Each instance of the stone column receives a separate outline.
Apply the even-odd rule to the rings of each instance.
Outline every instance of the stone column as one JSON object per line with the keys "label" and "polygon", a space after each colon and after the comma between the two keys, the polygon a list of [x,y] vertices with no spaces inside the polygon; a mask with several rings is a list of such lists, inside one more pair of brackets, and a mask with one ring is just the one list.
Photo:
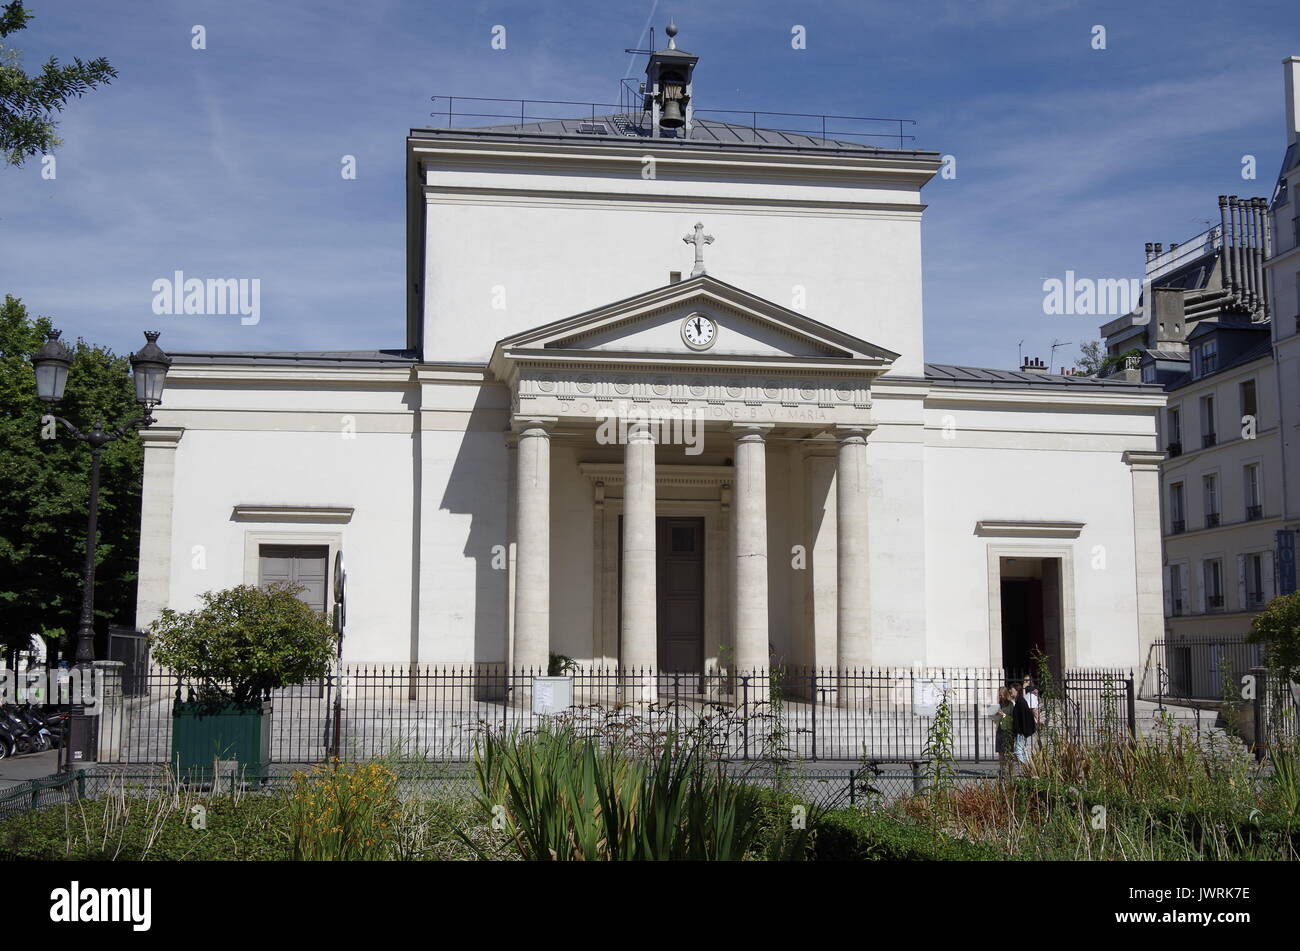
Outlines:
{"label": "stone column", "polygon": [[[734,544],[736,560],[732,615],[737,673],[743,676],[761,671],[765,677],[769,662],[767,515],[765,435],[772,424],[735,424]],[[750,700],[755,699],[756,680],[750,679]]]}
{"label": "stone column", "polygon": [[144,631],[169,604],[175,467],[176,451],[184,432],[183,428],[165,428],[156,426],[139,431],[144,450],[136,614],[136,630]]}
{"label": "stone column", "polygon": [[1152,644],[1163,637],[1164,625],[1163,602],[1163,565],[1160,514],[1160,465],[1167,457],[1167,453],[1156,451],[1125,451],[1122,459],[1130,469],[1132,484],[1132,500],[1135,552],[1136,597],[1139,656],[1136,661],[1141,676],[1146,676]]}
{"label": "stone column", "polygon": [[871,609],[869,577],[867,439],[874,426],[842,426],[835,429],[838,442],[836,469],[837,593],[837,666],[842,671],[869,667],[871,663]]}
{"label": "stone column", "polygon": [[513,669],[526,669],[544,675],[548,669],[550,646],[550,537],[549,526],[550,504],[550,420],[526,419],[518,421],[516,489],[516,527],[517,537]]}
{"label": "stone column", "polygon": [[653,670],[657,665],[656,562],[656,493],[655,444],[653,436],[646,424],[630,424],[625,445],[622,544],[621,635],[620,663],[623,668],[650,675],[640,681],[653,687]]}

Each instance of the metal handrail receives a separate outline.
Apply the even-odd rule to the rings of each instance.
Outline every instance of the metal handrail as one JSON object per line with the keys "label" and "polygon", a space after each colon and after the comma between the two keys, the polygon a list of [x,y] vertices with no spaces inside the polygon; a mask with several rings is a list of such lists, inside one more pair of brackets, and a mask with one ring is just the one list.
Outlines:
{"label": "metal handrail", "polygon": [[[566,119],[582,121],[595,121],[606,116],[623,118],[641,128],[646,110],[633,107],[631,103],[612,103],[554,100],[509,99],[492,97],[449,96],[430,96],[431,102],[446,101],[447,109],[429,113],[432,118],[445,118],[450,129],[454,118],[490,119],[494,118],[516,120],[522,124],[531,121],[556,121]],[[885,138],[898,140],[900,148],[917,137],[904,133],[904,126],[916,126],[916,120],[897,117],[879,117],[721,109],[695,109],[694,114],[703,118],[712,114],[750,116],[751,124],[731,122],[731,125],[755,131],[786,133],[836,139]],[[898,123],[898,131],[885,133],[837,131],[827,127],[827,120],[865,122]],[[759,125],[759,116],[814,119],[821,128],[804,129],[778,128]],[[455,112],[457,101],[466,103],[477,102],[518,104],[518,112]],[[530,105],[583,107],[590,114],[585,119],[571,115],[547,115],[529,114]]]}

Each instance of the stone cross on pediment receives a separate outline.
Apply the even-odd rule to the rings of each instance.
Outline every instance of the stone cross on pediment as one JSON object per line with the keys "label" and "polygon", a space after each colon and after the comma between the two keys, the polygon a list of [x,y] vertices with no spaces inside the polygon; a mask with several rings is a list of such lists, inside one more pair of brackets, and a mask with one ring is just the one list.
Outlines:
{"label": "stone cross on pediment", "polygon": [[697,277],[706,273],[703,261],[703,246],[713,243],[714,239],[713,235],[703,235],[703,222],[697,222],[693,230],[693,234],[684,236],[682,240],[686,243],[694,245],[694,267],[690,275],[691,278]]}

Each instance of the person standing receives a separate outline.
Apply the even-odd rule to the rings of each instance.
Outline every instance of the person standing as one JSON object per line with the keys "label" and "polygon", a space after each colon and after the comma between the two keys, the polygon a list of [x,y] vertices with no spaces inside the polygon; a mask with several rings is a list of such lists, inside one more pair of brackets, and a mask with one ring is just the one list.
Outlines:
{"label": "person standing", "polygon": [[1014,735],[1012,727],[1016,688],[1012,683],[999,687],[997,697],[997,710],[991,715],[995,725],[995,750],[999,756],[1000,772],[1007,772],[1009,768],[1008,756],[1014,745]]}
{"label": "person standing", "polygon": [[1025,690],[1016,690],[1013,686],[1014,704],[1012,715],[1012,730],[1014,734],[1014,747],[1016,759],[1023,765],[1028,763],[1030,758],[1030,742],[1037,729],[1036,711],[1028,703]]}

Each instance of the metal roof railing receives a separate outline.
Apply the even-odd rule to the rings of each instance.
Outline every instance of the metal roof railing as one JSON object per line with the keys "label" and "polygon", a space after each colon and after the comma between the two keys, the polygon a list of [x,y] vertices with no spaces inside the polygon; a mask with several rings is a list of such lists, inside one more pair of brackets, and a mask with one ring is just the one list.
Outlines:
{"label": "metal roof railing", "polygon": [[[636,103],[636,96],[624,95],[622,103],[513,99],[434,95],[430,101],[446,105],[430,113],[431,118],[445,120],[447,128],[453,128],[457,119],[501,119],[520,124],[554,121],[581,121],[595,123],[612,116],[623,120],[619,128],[608,133],[620,137],[644,138],[650,136],[649,113]],[[840,140],[861,147],[909,149],[916,138],[906,130],[915,125],[915,120],[903,118],[720,109],[693,109],[694,117],[724,123],[735,129],[746,129],[756,134],[765,132],[804,136],[833,142]],[[889,147],[859,140],[885,139],[898,143]],[[775,125],[759,124],[765,116],[779,120]],[[731,116],[747,118],[748,122],[718,118],[712,116]],[[470,105],[478,103],[501,104],[496,107]],[[844,124],[858,124],[856,128],[844,128]]]}

